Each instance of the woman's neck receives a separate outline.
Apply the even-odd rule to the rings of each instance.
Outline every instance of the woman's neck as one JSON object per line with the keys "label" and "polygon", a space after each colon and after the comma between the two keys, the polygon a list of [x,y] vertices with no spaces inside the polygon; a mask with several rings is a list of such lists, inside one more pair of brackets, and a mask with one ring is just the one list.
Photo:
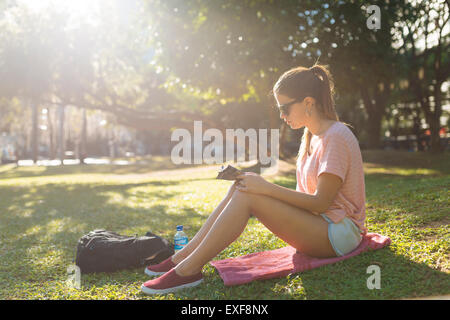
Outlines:
{"label": "woman's neck", "polygon": [[327,119],[322,121],[316,123],[318,124],[312,125],[308,128],[311,133],[316,136],[319,136],[326,132],[330,126],[331,127],[336,121],[334,120]]}

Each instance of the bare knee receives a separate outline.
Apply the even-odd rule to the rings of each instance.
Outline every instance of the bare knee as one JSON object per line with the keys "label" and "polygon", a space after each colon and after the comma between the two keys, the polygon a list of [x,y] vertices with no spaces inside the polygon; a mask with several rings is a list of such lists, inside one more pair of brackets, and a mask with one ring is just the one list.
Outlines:
{"label": "bare knee", "polygon": [[242,206],[243,211],[247,211],[250,209],[252,201],[254,201],[254,195],[250,193],[238,190],[235,190],[231,199],[232,202],[237,203],[241,206]]}
{"label": "bare knee", "polygon": [[247,208],[251,211],[253,211],[254,204],[255,204],[259,201],[261,201],[261,198],[264,197],[263,195],[255,194],[238,190],[235,190],[234,194],[232,199],[235,199],[235,201],[238,201],[246,205]]}
{"label": "bare knee", "polygon": [[242,191],[236,189],[233,193],[232,198],[234,201],[238,201],[247,202],[249,197],[249,193]]}

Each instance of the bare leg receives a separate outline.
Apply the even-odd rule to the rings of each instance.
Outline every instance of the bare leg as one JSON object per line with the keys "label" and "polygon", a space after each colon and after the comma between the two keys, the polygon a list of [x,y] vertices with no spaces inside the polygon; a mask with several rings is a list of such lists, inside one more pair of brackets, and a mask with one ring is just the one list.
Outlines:
{"label": "bare leg", "polygon": [[230,188],[226,196],[222,200],[216,208],[210,215],[199,231],[196,234],[188,243],[183,249],[175,253],[171,258],[173,263],[177,264],[183,260],[193,252],[202,241],[207,234],[219,215],[225,207],[229,202],[233,194],[236,189],[234,183]]}
{"label": "bare leg", "polygon": [[308,211],[295,207],[276,199],[270,197],[235,191],[230,201],[215,221],[209,231],[198,246],[182,261],[174,268],[180,276],[190,275],[200,272],[203,266],[210,261],[236,239],[243,231],[252,213],[271,231],[289,244],[306,254],[318,257],[332,257],[336,256],[328,239],[328,224],[322,217],[315,215]]}

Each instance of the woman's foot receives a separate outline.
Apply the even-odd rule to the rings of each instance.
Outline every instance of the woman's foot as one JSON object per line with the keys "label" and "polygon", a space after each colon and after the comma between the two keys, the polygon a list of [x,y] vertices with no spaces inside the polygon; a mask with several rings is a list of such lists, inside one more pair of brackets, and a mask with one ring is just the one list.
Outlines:
{"label": "woman's foot", "polygon": [[155,279],[145,282],[141,287],[142,291],[147,294],[163,294],[173,292],[185,288],[194,287],[198,285],[203,281],[203,277],[201,272],[193,275],[187,276],[181,276],[176,273],[175,267],[168,272],[161,276]]}
{"label": "woman's foot", "polygon": [[177,265],[172,261],[172,256],[162,262],[158,264],[154,265],[151,265],[145,268],[145,274],[149,275],[150,276],[157,276],[162,275],[169,271]]}

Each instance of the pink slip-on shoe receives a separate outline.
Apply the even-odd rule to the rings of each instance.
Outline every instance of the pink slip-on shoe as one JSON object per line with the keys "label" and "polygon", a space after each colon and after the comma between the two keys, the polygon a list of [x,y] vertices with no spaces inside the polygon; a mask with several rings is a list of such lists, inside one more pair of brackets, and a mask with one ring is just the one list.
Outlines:
{"label": "pink slip-on shoe", "polygon": [[149,275],[150,276],[156,276],[161,275],[169,271],[174,267],[177,265],[172,262],[171,257],[168,258],[159,264],[147,266],[145,269],[145,274]]}
{"label": "pink slip-on shoe", "polygon": [[194,287],[198,285],[203,281],[203,277],[201,272],[197,274],[189,276],[180,276],[176,273],[174,268],[168,272],[161,276],[155,279],[148,281],[141,285],[141,290],[146,294],[163,294],[173,292],[185,288]]}

